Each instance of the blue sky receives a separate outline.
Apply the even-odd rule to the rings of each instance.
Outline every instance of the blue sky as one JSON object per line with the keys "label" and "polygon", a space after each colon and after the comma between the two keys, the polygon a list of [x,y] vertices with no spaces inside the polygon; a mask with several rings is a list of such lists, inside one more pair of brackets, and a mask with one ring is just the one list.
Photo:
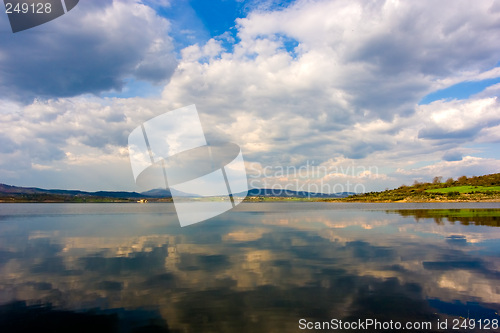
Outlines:
{"label": "blue sky", "polygon": [[[15,34],[11,32],[6,15],[0,15],[0,160],[0,182],[13,185],[92,190],[138,190],[133,180],[127,149],[127,136],[137,126],[156,115],[195,103],[208,138],[234,142],[242,148],[251,181],[258,186],[317,185],[324,191],[355,185],[364,190],[379,190],[431,179],[435,176],[454,177],[500,172],[500,110],[498,98],[500,90],[500,47],[496,39],[499,34],[500,6],[497,1],[483,1],[472,7],[468,1],[421,2],[318,0],[302,1],[236,0],[196,1],[179,0],[107,1],[82,1],[72,11],[49,23]],[[264,175],[263,170],[298,170],[302,165],[316,165],[308,176],[295,173]],[[328,170],[319,177],[317,170]]]}
{"label": "blue sky", "polygon": [[420,104],[428,104],[434,101],[441,100],[463,99],[467,99],[471,96],[475,94],[479,93],[485,90],[485,89],[498,83],[500,83],[500,77],[489,79],[478,81],[467,81],[461,82],[451,86],[431,93],[425,96],[420,102]]}

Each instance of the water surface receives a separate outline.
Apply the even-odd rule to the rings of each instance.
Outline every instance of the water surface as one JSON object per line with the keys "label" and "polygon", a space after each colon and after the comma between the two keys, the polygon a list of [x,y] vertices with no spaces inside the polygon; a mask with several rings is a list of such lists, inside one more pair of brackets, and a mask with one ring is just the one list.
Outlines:
{"label": "water surface", "polygon": [[136,332],[299,332],[299,320],[327,322],[334,318],[349,321],[366,319],[437,322],[456,318],[499,319],[500,301],[500,212],[499,203],[415,204],[371,204],[281,203],[242,203],[237,209],[207,221],[184,228],[179,227],[173,204],[0,204],[0,331],[26,330]]}

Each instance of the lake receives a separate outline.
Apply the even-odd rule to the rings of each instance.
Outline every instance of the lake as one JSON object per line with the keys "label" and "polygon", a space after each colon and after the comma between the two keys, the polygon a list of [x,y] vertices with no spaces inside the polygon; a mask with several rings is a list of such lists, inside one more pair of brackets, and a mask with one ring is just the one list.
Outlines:
{"label": "lake", "polygon": [[379,204],[283,202],[243,203],[235,209],[220,216],[188,227],[180,228],[173,204],[0,204],[0,332],[44,331],[63,332],[295,332],[321,330],[373,331],[379,329],[398,331],[398,325],[411,325],[412,331],[498,331],[500,294],[500,203]]}

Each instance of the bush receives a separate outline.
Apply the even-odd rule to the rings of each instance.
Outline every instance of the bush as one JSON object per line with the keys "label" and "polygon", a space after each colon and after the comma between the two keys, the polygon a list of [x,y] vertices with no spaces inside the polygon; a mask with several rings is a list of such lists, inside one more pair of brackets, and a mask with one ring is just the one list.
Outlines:
{"label": "bush", "polygon": [[441,176],[437,176],[433,178],[433,184],[440,184],[442,180],[442,177]]}

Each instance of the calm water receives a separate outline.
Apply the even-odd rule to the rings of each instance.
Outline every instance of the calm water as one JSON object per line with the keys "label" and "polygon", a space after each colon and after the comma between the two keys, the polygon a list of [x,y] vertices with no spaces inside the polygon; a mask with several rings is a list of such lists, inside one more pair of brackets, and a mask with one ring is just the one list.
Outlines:
{"label": "calm water", "polygon": [[[447,322],[448,330],[466,332],[465,328],[452,330],[453,320],[472,319],[476,330],[487,322],[500,319],[500,204],[337,204],[300,203],[242,203],[236,210],[196,225],[180,229],[172,204],[0,204],[0,332],[18,331],[95,332],[304,332],[299,323],[330,322],[334,319],[352,322],[373,319],[383,322],[432,322],[432,329],[423,332],[438,331],[437,323]],[[491,324],[488,332],[500,331]]]}

